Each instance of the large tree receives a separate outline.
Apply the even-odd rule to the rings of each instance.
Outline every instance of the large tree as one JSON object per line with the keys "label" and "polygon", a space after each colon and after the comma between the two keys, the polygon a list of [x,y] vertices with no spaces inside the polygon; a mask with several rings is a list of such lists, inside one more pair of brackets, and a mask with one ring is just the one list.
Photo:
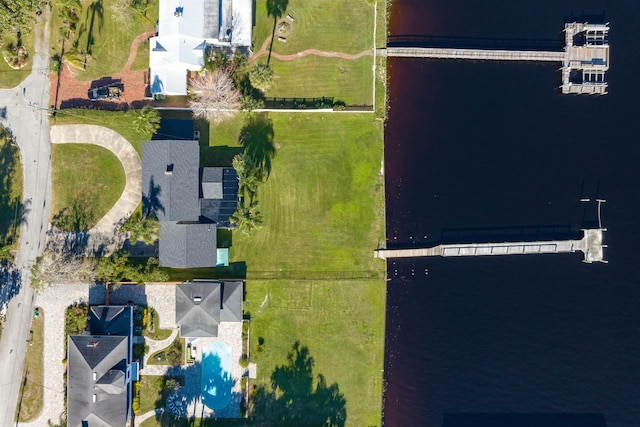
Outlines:
{"label": "large tree", "polygon": [[233,81],[225,70],[218,69],[197,77],[191,80],[189,90],[191,98],[189,104],[193,112],[194,119],[203,119],[215,123],[219,123],[235,116],[241,107],[240,97],[240,93],[236,88]]}
{"label": "large tree", "polygon": [[257,63],[251,70],[249,74],[249,78],[251,83],[254,87],[264,91],[269,88],[272,82],[274,77],[274,73],[270,66],[266,64]]}
{"label": "large tree", "polygon": [[154,133],[159,129],[160,125],[161,118],[159,112],[152,107],[147,105],[140,109],[135,112],[134,125],[137,133],[148,134],[152,135]]}

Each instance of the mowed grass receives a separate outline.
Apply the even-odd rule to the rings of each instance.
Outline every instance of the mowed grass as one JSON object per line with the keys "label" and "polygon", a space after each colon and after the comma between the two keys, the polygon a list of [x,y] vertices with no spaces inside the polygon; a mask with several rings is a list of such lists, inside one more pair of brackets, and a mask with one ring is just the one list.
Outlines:
{"label": "mowed grass", "polygon": [[[286,55],[294,54],[308,49],[349,54],[353,55],[372,49],[374,42],[374,7],[363,0],[343,2],[290,0],[282,18],[291,25],[291,33],[286,39],[286,43],[278,41],[278,28],[272,48],[274,53]],[[267,97],[332,97],[337,101],[342,101],[351,105],[372,105],[373,63],[372,57],[364,57],[353,60],[312,56],[308,56],[288,61],[280,61],[272,57],[271,62],[275,75],[274,83],[266,93]],[[254,29],[254,50],[258,51],[268,37],[272,35],[274,19],[267,14],[266,0],[258,0],[256,4],[256,25]],[[287,13],[294,17],[293,23],[286,19]],[[267,59],[266,54],[257,61],[266,63]]]}
{"label": "mowed grass", "polygon": [[[285,364],[287,355],[296,341],[309,348],[310,356],[315,360],[314,375],[323,374],[328,384],[336,382],[346,401],[347,426],[370,426],[379,425],[381,408],[385,301],[385,285],[384,281],[316,282],[268,282],[252,281],[248,287],[248,301],[252,311],[251,334],[251,348],[252,360],[258,364],[260,374],[256,384],[268,386],[271,374],[277,366]],[[256,350],[259,338],[264,340],[264,351],[258,354]]]}
{"label": "mowed grass", "polygon": [[25,358],[22,381],[18,403],[16,410],[16,419],[21,422],[25,422],[33,420],[39,415],[42,410],[43,400],[43,378],[44,374],[43,361],[43,347],[44,313],[42,309],[39,309],[39,317],[32,320],[30,337]]}
{"label": "mowed grass", "polygon": [[[82,0],[82,10],[77,32],[71,35],[70,40],[64,42],[64,48],[67,52],[73,43],[77,43],[77,50],[85,53],[86,65],[86,70],[74,70],[76,79],[83,81],[93,80],[119,73],[127,61],[131,44],[135,37],[145,32],[153,31],[158,18],[158,0],[150,0],[146,17],[133,13],[134,18],[127,29],[113,18],[112,2],[103,0]],[[49,25],[51,37],[50,42],[50,55],[62,53],[62,40],[60,28],[64,26],[59,11],[58,2],[54,2],[54,6],[51,15],[51,21]],[[94,14],[91,8],[92,4],[98,5]],[[93,39],[93,43],[88,43],[89,35]],[[96,11],[102,8],[102,13]]]}
{"label": "mowed grass", "polygon": [[14,245],[17,245],[17,238],[19,234],[20,218],[22,207],[22,201],[23,180],[21,162],[18,148],[10,144],[6,137],[1,135],[0,129],[0,245],[12,241]]}
{"label": "mowed grass", "polygon": [[131,70],[145,70],[149,68],[149,40],[145,40],[138,45],[136,56],[131,66]]}
{"label": "mowed grass", "polygon": [[[382,242],[384,233],[383,212],[383,178],[380,173],[383,152],[382,141],[383,126],[369,114],[303,113],[273,113],[269,116],[272,121],[277,152],[272,161],[272,170],[268,181],[259,188],[257,197],[264,217],[264,226],[248,237],[235,231],[229,261],[246,261],[248,278],[252,271],[303,271],[316,272],[335,271],[350,272],[373,271],[382,273],[385,264],[373,258],[373,251]],[[237,145],[237,139],[245,119],[240,116],[219,129],[211,129],[211,144],[222,146]]]}
{"label": "mowed grass", "polygon": [[97,125],[106,127],[115,131],[129,141],[141,157],[141,152],[142,142],[151,139],[152,135],[136,132],[133,121],[135,117],[135,111],[112,111],[98,110],[76,109],[66,109],[57,111],[56,117],[52,121],[52,125],[81,124]]}
{"label": "mowed grass", "polygon": [[[335,101],[342,101],[349,105],[372,105],[372,84],[373,76],[372,72],[373,56],[367,56],[352,60],[314,56],[307,56],[291,61],[282,61],[272,58],[271,63],[275,76],[273,83],[265,95],[269,97],[333,97]],[[262,58],[260,62],[265,62],[266,58]]]}
{"label": "mowed grass", "polygon": [[[162,376],[148,375],[140,375],[140,405],[139,410],[135,413],[140,414],[144,414],[157,408],[158,402],[165,402],[162,393],[162,386],[164,382]],[[164,405],[159,406],[163,407]]]}
{"label": "mowed grass", "polygon": [[124,190],[125,182],[125,175],[123,167],[115,155],[105,148],[89,144],[53,144],[52,149],[52,177],[53,185],[52,189],[53,200],[51,212],[52,217],[66,207],[70,207],[75,199],[79,199],[89,204],[94,213],[94,223],[89,226],[94,226],[115,204]]}
{"label": "mowed grass", "polygon": [[[277,27],[273,46],[273,52],[284,54],[292,54],[308,49],[355,54],[372,48],[373,32],[374,8],[364,0],[334,1],[289,0],[287,8],[282,17],[286,19],[288,13],[294,18],[291,29],[291,34],[286,37],[286,43],[279,42]],[[273,17],[267,15],[266,0],[256,0],[256,24],[254,28],[254,51],[258,51],[266,39],[272,34],[274,21]]]}
{"label": "mowed grass", "polygon": [[[29,56],[27,63],[24,67],[18,70],[12,69],[4,59],[0,51],[0,88],[13,88],[19,85],[32,71],[33,58],[35,54],[35,36],[36,28],[34,27],[29,33],[23,36],[22,43],[27,49]],[[3,46],[7,46],[10,42],[15,45],[17,41],[17,37],[6,37],[3,42]]]}

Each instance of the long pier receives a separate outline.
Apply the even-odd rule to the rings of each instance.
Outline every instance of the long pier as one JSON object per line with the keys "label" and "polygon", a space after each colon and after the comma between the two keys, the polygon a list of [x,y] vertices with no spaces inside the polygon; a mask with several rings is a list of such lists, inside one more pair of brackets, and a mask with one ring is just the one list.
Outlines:
{"label": "long pier", "polygon": [[400,47],[388,47],[385,49],[378,49],[378,54],[383,56],[443,59],[489,60],[504,61],[536,61],[559,62],[563,61],[565,56],[565,52],[533,51],[493,50],[475,49],[445,48]]}
{"label": "long pier", "polygon": [[458,244],[443,244],[428,248],[408,249],[379,249],[374,252],[374,256],[381,259],[442,256],[443,257],[478,256],[509,255],[544,254],[555,253],[572,253],[580,250],[584,255],[584,262],[588,263],[597,262],[605,262],[603,255],[603,248],[607,246],[602,243],[604,228],[596,229],[583,229],[583,239],[577,240],[533,241],[525,242],[505,242]]}
{"label": "long pier", "polygon": [[389,46],[385,48],[376,50],[377,55],[385,57],[403,57],[464,60],[523,61],[562,62],[562,82],[561,89],[563,94],[606,94],[608,86],[605,75],[609,68],[609,47],[608,40],[609,24],[565,23],[565,46],[563,51],[507,50],[487,49],[442,48]]}

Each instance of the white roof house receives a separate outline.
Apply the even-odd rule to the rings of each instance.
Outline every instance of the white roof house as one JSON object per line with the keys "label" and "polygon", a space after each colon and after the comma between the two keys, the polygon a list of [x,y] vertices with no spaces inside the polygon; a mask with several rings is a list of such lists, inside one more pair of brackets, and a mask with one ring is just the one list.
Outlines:
{"label": "white roof house", "polygon": [[252,0],[159,0],[158,35],[150,39],[150,82],[152,94],[179,95],[187,95],[187,71],[199,71],[204,66],[204,53],[207,46],[236,47],[250,47],[252,35]]}

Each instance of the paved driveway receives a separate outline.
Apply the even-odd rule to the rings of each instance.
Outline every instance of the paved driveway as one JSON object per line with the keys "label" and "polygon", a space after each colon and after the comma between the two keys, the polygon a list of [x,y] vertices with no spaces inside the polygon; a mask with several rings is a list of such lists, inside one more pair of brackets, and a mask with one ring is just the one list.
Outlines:
{"label": "paved driveway", "polygon": [[126,181],[125,188],[120,198],[108,213],[91,229],[89,233],[113,233],[118,230],[120,225],[129,217],[141,201],[142,189],[141,161],[136,151],[127,140],[115,131],[101,126],[89,125],[63,125],[51,127],[51,143],[55,144],[74,143],[81,144],[83,143],[97,145],[107,149],[117,156],[125,171]]}
{"label": "paved driveway", "polygon": [[64,351],[64,336],[65,311],[67,307],[75,302],[88,302],[89,290],[89,284],[58,284],[46,286],[42,294],[37,296],[36,304],[44,310],[44,383],[43,410],[38,418],[28,423],[20,423],[20,427],[38,427],[47,426],[47,420],[57,422],[64,411],[64,367],[62,360],[66,358]]}

